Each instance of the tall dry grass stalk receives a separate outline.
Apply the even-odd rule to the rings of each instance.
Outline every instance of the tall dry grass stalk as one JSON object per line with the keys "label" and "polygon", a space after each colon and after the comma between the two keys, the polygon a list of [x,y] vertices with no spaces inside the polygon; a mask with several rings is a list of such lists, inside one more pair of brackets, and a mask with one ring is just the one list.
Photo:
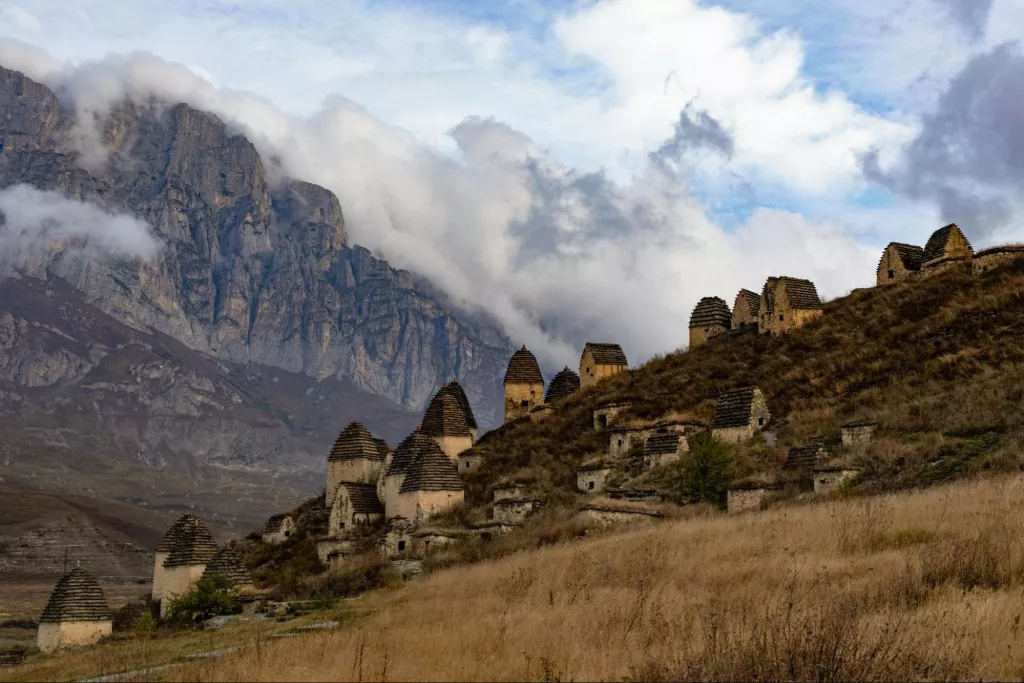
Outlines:
{"label": "tall dry grass stalk", "polygon": [[404,589],[369,594],[361,601],[373,614],[336,631],[263,643],[258,657],[248,650],[166,674],[167,679],[214,680],[716,680],[887,680],[1018,679],[1024,669],[1024,645],[1019,628],[1024,606],[1024,479],[1016,477],[977,481],[865,500],[841,500],[825,505],[788,507],[757,514],[666,522],[595,539],[567,543],[439,573]]}

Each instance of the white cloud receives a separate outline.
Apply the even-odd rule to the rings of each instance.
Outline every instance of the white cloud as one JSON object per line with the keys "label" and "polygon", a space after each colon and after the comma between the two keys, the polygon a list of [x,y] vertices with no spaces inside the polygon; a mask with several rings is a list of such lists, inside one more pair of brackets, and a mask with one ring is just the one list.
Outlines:
{"label": "white cloud", "polygon": [[124,258],[150,260],[157,255],[161,247],[160,241],[154,237],[146,223],[132,216],[114,213],[93,204],[66,197],[58,192],[44,191],[22,184],[0,190],[0,267],[24,267],[51,253],[60,251],[67,257],[78,259]]}

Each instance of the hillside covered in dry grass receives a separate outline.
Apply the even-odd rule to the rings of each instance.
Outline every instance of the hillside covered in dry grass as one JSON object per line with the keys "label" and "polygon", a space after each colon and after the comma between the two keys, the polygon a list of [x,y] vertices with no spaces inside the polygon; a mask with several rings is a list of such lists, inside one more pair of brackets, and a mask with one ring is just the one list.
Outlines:
{"label": "hillside covered in dry grass", "polygon": [[860,290],[825,304],[823,317],[781,338],[749,333],[718,337],[692,351],[676,351],[573,395],[544,422],[517,421],[485,435],[476,448],[486,456],[485,463],[470,479],[466,497],[472,506],[489,502],[489,486],[506,478],[530,479],[560,499],[573,489],[576,469],[584,460],[607,453],[608,434],[592,429],[592,410],[608,402],[631,401],[635,404],[626,420],[653,421],[666,416],[710,420],[719,393],[748,385],[758,385],[766,395],[774,423],[783,422],[777,444],[770,448],[759,439],[741,448],[733,473],[736,478],[780,468],[787,448],[815,435],[837,441],[841,423],[869,418],[880,423],[876,438],[858,465],[865,470],[858,485],[861,490],[890,490],[945,481],[982,468],[1018,468],[1024,439],[1024,258],[998,268],[974,275],[968,262],[901,284]]}
{"label": "hillside covered in dry grass", "polygon": [[1024,591],[1024,482],[1018,475],[1002,475],[936,486],[928,490],[838,499],[819,505],[784,504],[759,514],[651,522],[637,529],[544,548],[435,574],[403,588],[373,591],[354,601],[344,601],[315,618],[338,621],[337,629],[280,639],[268,638],[278,624],[270,621],[209,633],[190,647],[212,649],[233,643],[243,648],[217,657],[185,660],[170,646],[182,639],[116,641],[59,658],[39,658],[7,672],[12,680],[65,679],[179,662],[177,666],[122,680],[258,681],[403,680],[1016,680],[1024,669],[1024,637],[1020,626]]}

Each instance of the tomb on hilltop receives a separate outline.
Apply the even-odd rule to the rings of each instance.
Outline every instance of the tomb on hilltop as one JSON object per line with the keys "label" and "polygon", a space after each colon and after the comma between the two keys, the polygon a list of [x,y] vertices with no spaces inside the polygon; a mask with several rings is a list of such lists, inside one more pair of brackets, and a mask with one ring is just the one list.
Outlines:
{"label": "tomb on hilltop", "polygon": [[112,633],[112,615],[103,593],[95,579],[79,566],[62,576],[54,588],[39,621],[37,643],[40,652],[49,653],[68,647],[89,645]]}
{"label": "tomb on hilltop", "polygon": [[587,342],[581,355],[579,374],[582,388],[592,386],[604,379],[628,369],[628,361],[620,345],[612,343],[599,343]]}
{"label": "tomb on hilltop", "polygon": [[691,315],[689,322],[689,348],[693,349],[705,343],[712,338],[728,332],[731,328],[732,314],[727,303],[719,297],[704,297],[698,302]]}
{"label": "tomb on hilltop", "polygon": [[527,416],[530,410],[544,401],[544,381],[537,361],[534,355],[523,345],[521,349],[512,355],[503,382],[504,386],[505,412],[504,422],[508,422]]}
{"label": "tomb on hilltop", "polygon": [[973,249],[970,243],[956,224],[950,224],[937,230],[931,235],[924,248],[921,267],[925,270],[939,268],[960,261],[970,260],[973,256]]}
{"label": "tomb on hilltop", "polygon": [[609,478],[621,468],[617,464],[599,461],[581,466],[577,470],[577,486],[578,490],[588,493],[597,493],[603,491],[607,486]]}
{"label": "tomb on hilltop", "polygon": [[726,443],[742,443],[767,426],[771,418],[765,397],[759,388],[751,386],[723,393],[718,397],[712,423],[712,436]]}
{"label": "tomb on hilltop", "polygon": [[385,509],[378,497],[377,487],[374,483],[340,482],[330,502],[330,513],[328,525],[329,536],[339,538],[356,528],[376,525],[384,519]]}
{"label": "tomb on hilltop", "polygon": [[467,396],[463,388],[459,382],[454,379],[442,387],[441,392],[452,395],[456,400],[463,414],[466,423],[470,430],[473,444],[478,439],[478,425]]}
{"label": "tomb on hilltop", "polygon": [[863,445],[867,444],[872,440],[874,433],[877,428],[877,423],[870,420],[864,420],[846,423],[841,426],[841,441],[843,446],[849,447]]}
{"label": "tomb on hilltop", "polygon": [[460,453],[472,447],[473,443],[472,431],[466,419],[464,411],[455,394],[443,388],[433,397],[423,418],[420,431],[424,435],[433,438],[441,450],[454,462]]}
{"label": "tomb on hilltop", "polygon": [[884,250],[877,269],[876,278],[876,284],[879,286],[904,281],[921,271],[924,254],[924,249],[918,246],[902,243],[892,242]]}
{"label": "tomb on hilltop", "polygon": [[779,335],[800,327],[822,315],[822,305],[814,284],[809,280],[782,276],[784,277],[769,277],[764,286],[761,297],[758,324],[759,333]]}
{"label": "tomb on hilltop", "polygon": [[686,438],[682,433],[664,432],[666,433],[657,433],[650,436],[644,441],[643,460],[644,468],[649,470],[658,467],[677,461],[683,453],[688,451],[688,443]]}
{"label": "tomb on hilltop", "polygon": [[752,291],[745,289],[741,289],[735,299],[732,313],[731,326],[734,329],[741,329],[756,328],[758,324],[758,318],[761,301],[761,296]]}
{"label": "tomb on hilltop", "polygon": [[271,516],[265,525],[262,536],[263,542],[274,545],[282,543],[289,538],[296,531],[296,524],[294,519],[288,514],[284,513],[280,513]]}
{"label": "tomb on hilltop", "polygon": [[594,410],[593,415],[593,422],[595,431],[600,431],[609,427],[618,415],[632,407],[632,403],[626,402],[617,402],[603,405]]}
{"label": "tomb on hilltop", "polygon": [[379,443],[368,429],[357,421],[353,421],[341,432],[333,445],[328,458],[328,473],[326,491],[328,503],[330,501],[338,485],[343,482],[371,483],[376,482],[386,456]]}
{"label": "tomb on hilltop", "polygon": [[545,402],[550,404],[568,397],[580,390],[581,384],[579,375],[566,366],[563,370],[558,372],[552,380],[548,388],[545,398]]}

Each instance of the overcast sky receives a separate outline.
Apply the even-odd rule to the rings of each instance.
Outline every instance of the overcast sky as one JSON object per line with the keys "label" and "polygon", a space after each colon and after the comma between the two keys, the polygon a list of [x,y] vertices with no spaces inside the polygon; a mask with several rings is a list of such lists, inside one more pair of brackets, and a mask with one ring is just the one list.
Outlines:
{"label": "overcast sky", "polygon": [[759,290],[768,275],[810,277],[827,297],[871,284],[881,248],[892,240],[923,244],[930,232],[948,222],[958,222],[977,247],[1024,238],[1019,216],[1024,192],[1024,57],[1017,42],[1024,30],[1024,0],[720,0],[606,0],[599,2],[318,2],[304,0],[0,0],[0,64],[67,91],[80,111],[102,109],[118,98],[157,94],[215,111],[250,136],[262,152],[279,154],[289,174],[327,186],[340,195],[351,239],[430,279],[467,306],[487,309],[501,321],[515,344],[525,343],[539,355],[548,372],[576,364],[583,341],[621,341],[633,362],[685,345],[689,312],[702,295],[733,299],[740,287]]}

